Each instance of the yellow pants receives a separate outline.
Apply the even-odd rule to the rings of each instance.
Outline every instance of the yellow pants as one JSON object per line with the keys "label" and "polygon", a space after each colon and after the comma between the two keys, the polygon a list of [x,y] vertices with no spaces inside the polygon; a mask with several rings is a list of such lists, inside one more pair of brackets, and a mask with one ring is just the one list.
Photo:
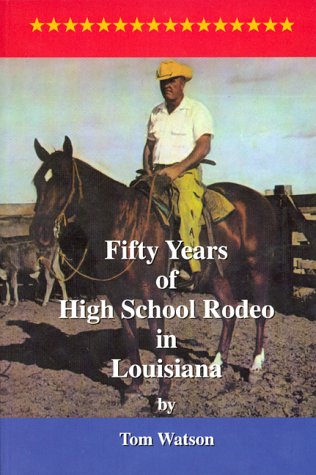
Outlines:
{"label": "yellow pants", "polygon": [[[199,245],[199,237],[201,227],[199,223],[203,208],[202,199],[204,192],[204,188],[201,179],[202,177],[200,168],[196,168],[189,170],[175,180],[172,184],[174,190],[173,211],[180,219],[180,227],[179,229],[180,237],[185,246],[189,246],[194,247]],[[189,262],[192,272],[199,272],[201,269],[200,261],[192,258]]]}

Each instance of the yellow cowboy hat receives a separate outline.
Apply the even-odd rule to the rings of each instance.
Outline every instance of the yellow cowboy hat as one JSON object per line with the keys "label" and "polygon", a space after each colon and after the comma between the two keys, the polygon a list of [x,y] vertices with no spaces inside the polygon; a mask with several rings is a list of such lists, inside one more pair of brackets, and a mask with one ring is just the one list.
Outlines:
{"label": "yellow cowboy hat", "polygon": [[173,60],[161,61],[159,68],[158,68],[156,72],[156,79],[161,80],[166,80],[173,77],[177,77],[181,76],[185,78],[185,81],[188,81],[192,79],[193,73],[192,68],[186,65]]}

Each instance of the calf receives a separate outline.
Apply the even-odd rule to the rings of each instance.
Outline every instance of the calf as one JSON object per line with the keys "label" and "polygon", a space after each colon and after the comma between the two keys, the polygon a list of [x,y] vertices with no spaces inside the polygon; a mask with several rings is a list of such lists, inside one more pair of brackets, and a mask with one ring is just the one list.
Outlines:
{"label": "calf", "polygon": [[8,244],[0,249],[0,278],[6,282],[6,299],[4,305],[9,305],[10,301],[10,288],[9,281],[14,291],[14,306],[17,306],[19,301],[18,294],[18,287],[17,278],[18,272],[27,274],[36,280],[38,279],[41,269],[44,268],[46,281],[46,293],[42,305],[46,306],[50,297],[55,279],[56,277],[62,290],[63,299],[68,300],[66,288],[64,281],[64,276],[59,265],[59,249],[57,245],[42,252],[39,249],[32,241],[28,243],[24,243]]}

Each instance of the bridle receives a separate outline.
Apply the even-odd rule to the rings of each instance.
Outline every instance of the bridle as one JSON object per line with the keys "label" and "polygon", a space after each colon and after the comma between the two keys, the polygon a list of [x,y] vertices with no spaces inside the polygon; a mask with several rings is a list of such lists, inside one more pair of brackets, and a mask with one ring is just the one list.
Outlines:
{"label": "bridle", "polygon": [[[57,240],[60,235],[62,225],[66,226],[67,224],[72,218],[67,218],[66,213],[68,206],[72,203],[76,190],[76,178],[78,182],[79,202],[83,199],[83,187],[75,157],[72,160],[72,183],[70,192],[66,201],[62,209],[55,220],[54,227],[54,235]],[[90,276],[80,271],[88,251],[87,245],[77,267],[74,267],[66,256],[59,247],[58,251],[61,258],[73,272],[66,278],[62,280],[65,282],[69,281],[76,273],[82,277],[93,281],[104,282],[115,280],[120,277],[128,271],[134,263],[138,255],[138,250],[134,259],[131,259],[123,270],[112,276],[107,278],[99,278]],[[145,224],[140,241],[142,241],[148,228],[149,221],[156,175],[154,175],[151,185],[148,201]]]}

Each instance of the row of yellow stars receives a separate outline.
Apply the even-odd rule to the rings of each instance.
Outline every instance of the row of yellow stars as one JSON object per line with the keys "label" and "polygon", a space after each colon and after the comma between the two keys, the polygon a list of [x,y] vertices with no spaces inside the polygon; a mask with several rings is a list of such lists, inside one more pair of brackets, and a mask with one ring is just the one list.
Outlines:
{"label": "row of yellow stars", "polygon": [[242,32],[244,26],[248,25],[248,31],[255,31],[259,32],[259,25],[265,25],[265,31],[276,31],[276,25],[280,24],[282,27],[282,32],[287,31],[292,31],[292,26],[295,24],[287,18],[282,22],[274,22],[270,17],[268,22],[257,22],[254,17],[251,22],[240,22],[237,17],[234,22],[224,22],[221,17],[217,22],[207,22],[204,17],[200,22],[191,22],[188,18],[183,22],[174,22],[171,18],[166,22],[157,22],[154,17],[150,22],[140,22],[137,17],[134,22],[124,22],[120,16],[118,22],[109,22],[103,17],[101,22],[90,22],[87,17],[84,22],[74,22],[71,18],[66,22],[57,22],[54,17],[51,22],[40,22],[37,17],[34,22],[30,23],[33,32],[38,31],[42,32],[43,25],[47,25],[49,28],[48,32],[57,31],[58,33],[60,25],[64,25],[66,27],[65,31],[76,31],[76,26],[81,25],[81,32],[88,31],[92,32],[93,25],[98,25],[99,32],[104,31],[109,32],[109,26],[112,25],[115,27],[115,32],[121,31],[125,32],[127,24],[132,26],[132,32],[138,31],[142,32],[145,24],[148,28],[149,32],[154,31],[158,32],[161,25],[165,27],[165,32],[171,31],[175,32],[177,24],[182,28],[182,32],[187,31],[192,32],[193,25],[198,25],[199,32],[204,31],[208,32],[210,25],[215,24],[215,32],[220,31],[225,31],[228,24],[231,32],[238,31]]}

